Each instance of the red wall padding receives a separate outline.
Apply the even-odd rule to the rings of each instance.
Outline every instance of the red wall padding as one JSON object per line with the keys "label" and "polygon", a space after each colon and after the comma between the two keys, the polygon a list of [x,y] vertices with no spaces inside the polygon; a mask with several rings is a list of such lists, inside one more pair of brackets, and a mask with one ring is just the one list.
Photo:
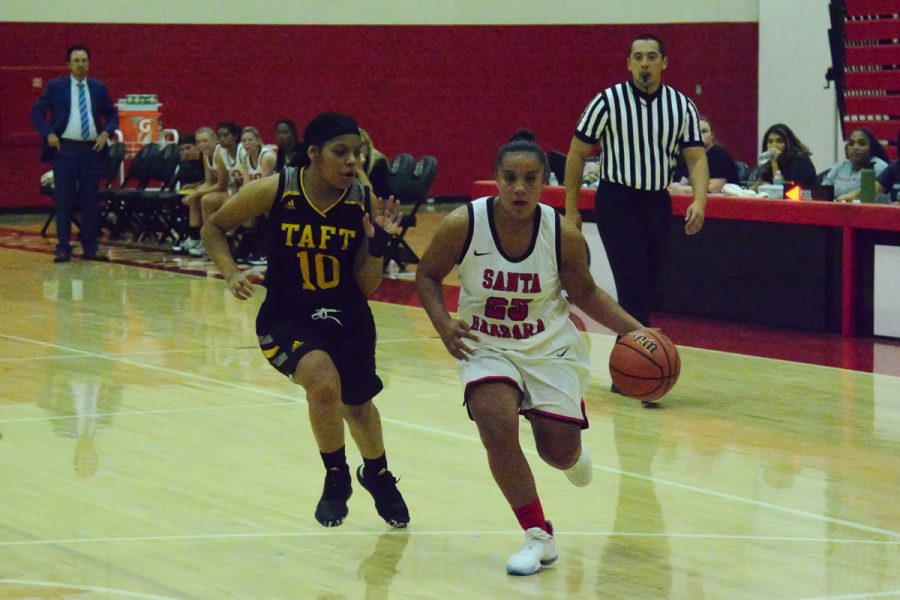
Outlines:
{"label": "red wall padding", "polygon": [[[274,121],[283,117],[293,118],[300,126],[322,110],[338,110],[354,115],[373,137],[376,146],[390,156],[402,152],[436,155],[440,165],[431,193],[438,196],[467,195],[473,180],[491,176],[495,150],[519,127],[534,129],[545,149],[566,150],[580,112],[598,90],[628,78],[625,63],[628,43],[633,36],[651,30],[667,42],[671,61],[664,80],[695,99],[702,114],[711,117],[721,142],[741,161],[755,158],[757,119],[758,32],[757,23],[676,24],[653,26],[258,26],[43,24],[0,23],[0,66],[64,65],[66,46],[81,42],[92,50],[91,74],[107,82],[114,99],[129,93],[157,93],[163,103],[163,126],[186,131],[227,119],[258,127],[269,142]],[[30,142],[4,142],[0,149],[0,207],[37,204],[37,178],[44,167],[37,161],[37,135]]]}

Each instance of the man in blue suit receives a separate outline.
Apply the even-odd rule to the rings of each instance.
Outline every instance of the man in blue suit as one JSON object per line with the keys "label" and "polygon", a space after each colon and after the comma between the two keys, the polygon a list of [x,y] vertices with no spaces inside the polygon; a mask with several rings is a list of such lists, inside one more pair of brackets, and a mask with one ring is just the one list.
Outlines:
{"label": "man in blue suit", "polygon": [[[30,111],[31,120],[43,139],[48,157],[42,151],[42,159],[52,160],[57,208],[56,223],[58,242],[54,263],[68,262],[71,257],[71,224],[74,211],[79,205],[82,218],[79,238],[81,242],[84,258],[90,260],[105,260],[98,252],[99,221],[98,188],[102,174],[108,139],[118,127],[118,113],[111,101],[105,83],[87,77],[91,55],[86,47],[78,45],[68,49],[67,54],[70,76],[51,80]],[[49,111],[49,123],[45,117]]]}

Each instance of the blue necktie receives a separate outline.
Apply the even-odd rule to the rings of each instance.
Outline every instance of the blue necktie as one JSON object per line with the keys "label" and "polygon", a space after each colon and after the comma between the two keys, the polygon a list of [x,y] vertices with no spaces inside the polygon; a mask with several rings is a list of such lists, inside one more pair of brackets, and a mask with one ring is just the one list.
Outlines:
{"label": "blue necktie", "polygon": [[82,133],[82,138],[86,140],[89,139],[90,133],[90,125],[88,113],[87,101],[84,82],[80,82],[77,84],[79,91],[79,104]]}

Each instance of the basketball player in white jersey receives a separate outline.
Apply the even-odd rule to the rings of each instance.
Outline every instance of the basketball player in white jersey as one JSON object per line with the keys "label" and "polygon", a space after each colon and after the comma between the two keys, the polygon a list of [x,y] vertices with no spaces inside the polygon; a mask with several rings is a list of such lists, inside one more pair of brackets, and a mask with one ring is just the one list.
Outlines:
{"label": "basketball player in white jersey", "polygon": [[[509,558],[507,572],[514,575],[531,575],[557,558],[553,527],[545,520],[532,472],[518,441],[519,414],[529,420],[540,457],[548,464],[563,471],[577,487],[589,484],[593,472],[590,456],[581,443],[581,430],[588,426],[582,397],[587,387],[589,350],[569,317],[569,305],[562,292],[592,318],[621,335],[641,328],[641,323],[624,311],[611,297],[596,286],[589,272],[584,240],[577,228],[539,200],[549,170],[544,152],[531,140],[515,139],[500,148],[495,162],[499,197],[480,198],[451,212],[440,226],[417,268],[416,285],[422,303],[448,351],[457,359],[470,418],[475,421],[487,452],[490,471],[523,528],[527,540],[521,550]],[[456,267],[461,286],[457,319],[452,318],[444,304],[442,280]]]}
{"label": "basketball player in white jersey", "polygon": [[215,168],[217,175],[218,189],[205,194],[201,200],[201,204],[204,222],[233,195],[243,185],[243,173],[241,167],[243,151],[238,142],[242,131],[234,122],[225,122],[219,124],[216,131],[219,145],[215,148],[214,157]]}
{"label": "basketball player in white jersey", "polygon": [[259,132],[255,127],[244,127],[241,136],[241,147],[243,151],[241,159],[243,181],[247,182],[269,176],[274,172],[277,155],[270,146],[263,145]]}
{"label": "basketball player in white jersey", "polygon": [[196,147],[200,151],[204,169],[204,181],[183,198],[182,203],[189,209],[189,236],[187,240],[173,245],[173,251],[179,254],[189,254],[193,251],[203,255],[203,248],[199,233],[200,228],[203,223],[203,217],[201,209],[201,198],[206,194],[219,189],[218,175],[215,164],[214,155],[216,147],[216,133],[211,127],[201,127],[195,131]]}
{"label": "basketball player in white jersey", "polygon": [[[263,145],[260,134],[255,127],[245,127],[242,131],[240,140],[242,181],[246,183],[269,176],[274,172],[277,157],[276,153],[271,147]],[[261,227],[265,217],[261,215],[245,223],[239,234],[240,239],[234,250],[235,259],[256,266],[266,265],[265,255],[261,250],[260,245]]]}

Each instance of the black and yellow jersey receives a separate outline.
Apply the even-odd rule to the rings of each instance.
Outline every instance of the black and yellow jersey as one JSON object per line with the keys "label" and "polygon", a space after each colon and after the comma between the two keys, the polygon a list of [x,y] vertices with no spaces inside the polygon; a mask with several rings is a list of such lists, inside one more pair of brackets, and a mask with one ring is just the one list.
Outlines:
{"label": "black and yellow jersey", "polygon": [[366,305],[366,298],[358,286],[354,273],[355,258],[360,245],[365,238],[362,221],[368,206],[366,188],[358,182],[349,187],[334,204],[323,210],[315,208],[302,185],[302,168],[288,167],[279,176],[278,192],[269,213],[264,236],[268,266],[264,285],[268,291],[263,311],[270,316],[290,319],[297,311],[305,313],[323,308],[339,308],[346,311]]}

